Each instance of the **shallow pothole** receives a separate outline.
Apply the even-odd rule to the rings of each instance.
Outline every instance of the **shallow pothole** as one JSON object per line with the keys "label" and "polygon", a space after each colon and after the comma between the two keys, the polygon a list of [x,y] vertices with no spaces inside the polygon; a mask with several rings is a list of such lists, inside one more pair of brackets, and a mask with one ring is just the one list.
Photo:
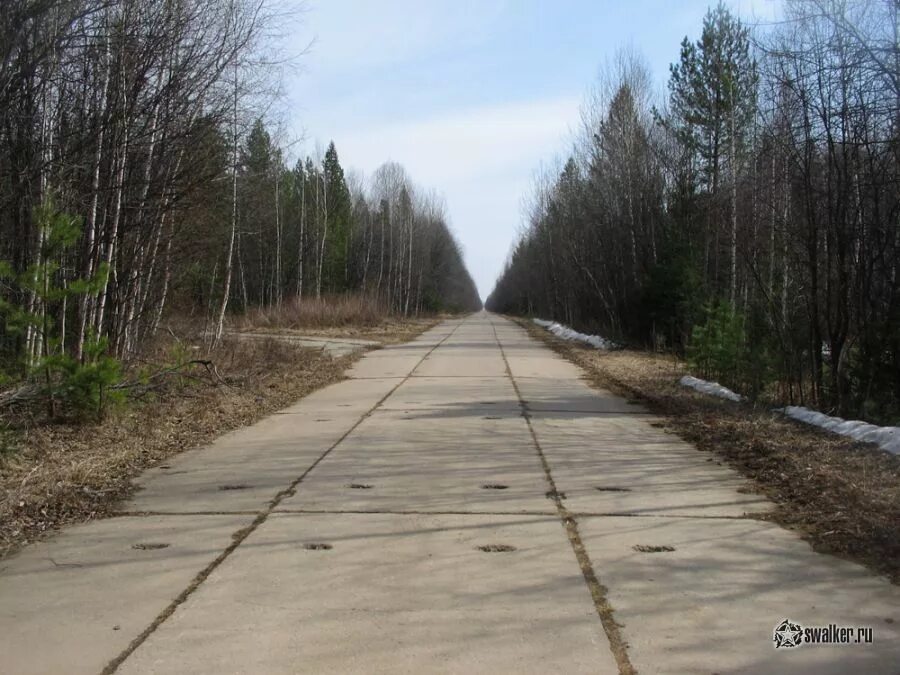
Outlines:
{"label": "shallow pothole", "polygon": [[503,484],[485,484],[481,486],[482,489],[491,490],[503,490],[508,489],[508,486]]}
{"label": "shallow pothole", "polygon": [[632,488],[613,486],[596,486],[595,489],[602,492],[630,492]]}
{"label": "shallow pothole", "polygon": [[219,490],[224,491],[232,491],[248,489],[251,486],[244,484],[227,484],[219,486]]}
{"label": "shallow pothole", "polygon": [[488,420],[499,420],[503,417],[495,415],[491,415],[493,416],[484,416],[483,419]]}
{"label": "shallow pothole", "polygon": [[332,544],[322,543],[307,543],[303,545],[303,549],[314,551],[325,550],[329,550],[333,548]]}
{"label": "shallow pothole", "polygon": [[516,547],[510,545],[504,544],[489,544],[476,547],[479,550],[483,552],[493,553],[494,552],[511,552],[517,550]]}
{"label": "shallow pothole", "polygon": [[167,548],[171,545],[168,543],[160,543],[148,542],[146,543],[137,543],[132,545],[132,549],[137,550],[157,550]]}
{"label": "shallow pothole", "polygon": [[364,490],[367,489],[371,489],[373,486],[369,484],[357,483],[351,483],[346,486],[351,489],[360,489]]}
{"label": "shallow pothole", "polygon": [[671,552],[675,551],[675,548],[670,546],[664,545],[655,546],[653,545],[636,545],[632,547],[635,551],[645,553],[652,553]]}

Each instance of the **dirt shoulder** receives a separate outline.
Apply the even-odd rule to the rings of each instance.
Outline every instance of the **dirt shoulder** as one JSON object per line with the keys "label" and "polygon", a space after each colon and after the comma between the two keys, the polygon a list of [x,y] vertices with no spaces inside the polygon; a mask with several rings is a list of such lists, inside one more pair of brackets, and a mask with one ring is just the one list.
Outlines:
{"label": "dirt shoulder", "polygon": [[585,370],[591,383],[625,397],[640,399],[649,410],[665,418],[666,429],[710,453],[753,481],[757,491],[775,502],[776,508],[764,517],[801,534],[815,550],[851,559],[889,577],[895,584],[900,583],[900,459],[871,445],[862,444],[797,423],[762,407],[733,403],[696,393],[679,385],[678,380],[686,371],[684,364],[671,356],[629,350],[605,352],[564,342],[526,320],[514,319],[534,336]]}
{"label": "dirt shoulder", "polygon": [[[6,411],[6,422],[15,428],[11,448],[0,451],[0,558],[64,525],[99,518],[109,513],[114,505],[132,493],[133,479],[146,469],[182,451],[205,445],[224,433],[251,424],[322,387],[343,379],[346,368],[365,351],[337,358],[320,349],[301,348],[275,336],[270,340],[228,340],[209,357],[217,369],[212,374],[200,363],[161,378],[153,388],[132,399],[121,410],[110,413],[101,424],[49,424],[30,419],[28,410]],[[329,336],[358,337],[388,344],[409,340],[435,324],[436,320],[390,321],[378,326],[360,329],[360,336],[345,328],[334,330]],[[143,361],[129,367],[129,378],[141,367],[156,373],[171,363],[174,350],[186,361],[197,353],[200,347],[183,340],[163,340]]]}

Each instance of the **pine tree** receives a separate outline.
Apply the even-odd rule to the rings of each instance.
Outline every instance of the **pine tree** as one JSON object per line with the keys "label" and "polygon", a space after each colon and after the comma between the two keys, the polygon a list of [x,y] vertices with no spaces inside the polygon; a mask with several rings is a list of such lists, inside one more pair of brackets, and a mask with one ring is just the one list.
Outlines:
{"label": "pine tree", "polygon": [[328,200],[327,221],[327,238],[325,250],[325,282],[329,291],[336,292],[346,290],[348,279],[348,255],[350,227],[352,212],[352,203],[349,190],[346,183],[343,169],[340,164],[333,140],[327,148],[322,165],[323,179]]}
{"label": "pine tree", "polygon": [[[750,51],[749,30],[721,4],[706,14],[700,39],[694,45],[686,38],[682,41],[680,63],[672,65],[669,83],[671,118],[670,123],[680,141],[699,161],[706,191],[717,205],[720,193],[722,174],[727,162],[730,180],[730,227],[729,245],[730,267],[730,302],[735,302],[737,268],[737,218],[736,205],[737,177],[756,109],[757,65]],[[714,226],[709,224],[705,246],[707,256],[710,248],[709,231]],[[718,246],[714,246],[714,266],[718,272]]]}

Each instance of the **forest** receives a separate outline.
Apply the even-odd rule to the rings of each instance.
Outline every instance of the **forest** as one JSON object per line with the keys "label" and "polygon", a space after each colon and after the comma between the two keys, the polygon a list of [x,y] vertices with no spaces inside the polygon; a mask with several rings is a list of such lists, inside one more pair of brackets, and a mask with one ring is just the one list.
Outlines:
{"label": "forest", "polygon": [[670,70],[666,92],[657,96],[647,64],[634,49],[623,49],[611,60],[583,108],[581,127],[569,156],[554,170],[539,174],[528,204],[525,227],[486,306],[494,311],[552,319],[639,347],[671,350],[686,356],[700,375],[714,377],[746,394],[894,423],[900,410],[900,274],[900,4],[893,0],[784,0],[784,20],[768,26],[748,26],[722,5],[709,9],[696,42],[685,38]]}
{"label": "forest", "polygon": [[41,378],[51,381],[101,378],[119,362],[137,357],[170,311],[182,313],[215,345],[233,314],[313,298],[360,294],[399,315],[478,309],[481,303],[448,223],[441,195],[418,187],[399,164],[386,163],[367,180],[344,173],[334,142],[312,156],[289,161],[292,143],[278,142],[266,114],[278,89],[278,55],[272,53],[273,35],[286,20],[281,6],[266,0],[3,0],[0,13],[0,379]]}

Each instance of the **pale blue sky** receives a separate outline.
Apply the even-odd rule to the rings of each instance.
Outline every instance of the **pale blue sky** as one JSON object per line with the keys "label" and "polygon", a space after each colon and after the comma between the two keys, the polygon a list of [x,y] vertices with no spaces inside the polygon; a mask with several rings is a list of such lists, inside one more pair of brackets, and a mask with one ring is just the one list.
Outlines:
{"label": "pale blue sky", "polygon": [[[671,61],[677,60],[681,38],[698,36],[708,0],[309,0],[300,29],[289,38],[294,48],[314,41],[298,72],[287,75],[286,85],[292,136],[304,136],[307,149],[334,139],[343,165],[368,175],[388,159],[402,163],[416,182],[445,195],[451,226],[464,247],[466,261],[483,298],[490,292],[522,221],[522,203],[538,167],[567,152],[579,118],[579,106],[604,61],[622,46],[632,45],[644,55],[662,93]],[[777,10],[777,0],[729,0],[725,3],[746,18],[769,19]]]}

